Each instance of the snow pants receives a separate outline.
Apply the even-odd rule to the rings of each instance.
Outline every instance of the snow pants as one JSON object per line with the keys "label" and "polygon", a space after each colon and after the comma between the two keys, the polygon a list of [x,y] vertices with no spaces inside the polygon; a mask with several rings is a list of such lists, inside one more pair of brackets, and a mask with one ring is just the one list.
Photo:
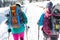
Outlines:
{"label": "snow pants", "polygon": [[20,40],[18,39],[23,40],[24,40],[24,32],[23,32],[19,34],[13,34],[13,36],[14,40]]}

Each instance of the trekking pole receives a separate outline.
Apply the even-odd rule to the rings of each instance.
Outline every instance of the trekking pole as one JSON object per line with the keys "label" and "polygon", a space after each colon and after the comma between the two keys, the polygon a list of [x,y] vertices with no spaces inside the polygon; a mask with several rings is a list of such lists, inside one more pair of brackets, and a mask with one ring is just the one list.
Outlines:
{"label": "trekking pole", "polygon": [[38,40],[39,40],[39,29],[40,29],[38,25]]}
{"label": "trekking pole", "polygon": [[39,40],[39,33],[40,27],[37,21],[38,29],[38,40]]}
{"label": "trekking pole", "polygon": [[8,29],[8,40],[9,40],[11,29]]}
{"label": "trekking pole", "polygon": [[10,34],[9,32],[8,35],[8,40],[9,40]]}
{"label": "trekking pole", "polygon": [[26,39],[28,40],[28,28],[26,24]]}
{"label": "trekking pole", "polygon": [[29,26],[25,25],[26,27],[26,39],[28,40],[28,30]]}

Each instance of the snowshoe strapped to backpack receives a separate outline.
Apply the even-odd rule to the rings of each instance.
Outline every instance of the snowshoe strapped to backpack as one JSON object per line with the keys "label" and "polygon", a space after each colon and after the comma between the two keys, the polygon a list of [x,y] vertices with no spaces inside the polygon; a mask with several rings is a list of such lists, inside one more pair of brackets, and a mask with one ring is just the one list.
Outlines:
{"label": "snowshoe strapped to backpack", "polygon": [[60,32],[60,4],[56,4],[53,8],[51,13],[52,13],[53,16],[51,16],[52,28],[52,29],[55,35],[56,34],[59,32]]}

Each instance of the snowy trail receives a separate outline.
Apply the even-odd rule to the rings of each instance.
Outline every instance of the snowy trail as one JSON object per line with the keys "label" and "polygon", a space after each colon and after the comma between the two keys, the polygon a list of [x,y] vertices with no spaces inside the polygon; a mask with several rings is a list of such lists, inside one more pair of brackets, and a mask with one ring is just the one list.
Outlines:
{"label": "snowy trail", "polygon": [[[36,3],[31,3],[27,5],[26,4],[27,11],[26,9],[26,13],[28,20],[28,24],[26,24],[30,27],[28,31],[28,40],[38,40],[38,27],[37,23],[43,11],[43,8],[40,8],[39,6],[44,6],[44,8],[47,2],[42,3],[44,2],[38,3],[40,2]],[[4,20],[0,25],[0,40],[9,40],[7,39],[6,39],[8,35],[6,34],[8,34],[7,31],[8,26],[4,23],[6,22]],[[39,39],[43,40],[43,34],[41,30],[42,26],[41,25],[39,32],[40,30],[39,34],[40,32],[39,37],[40,35]],[[13,37],[11,33],[10,36],[10,40],[13,40]],[[26,40],[26,33],[25,35],[25,40]],[[38,6],[36,5],[40,5]],[[3,37],[3,35],[4,35],[4,36]],[[60,38],[59,37],[59,39],[60,39]]]}

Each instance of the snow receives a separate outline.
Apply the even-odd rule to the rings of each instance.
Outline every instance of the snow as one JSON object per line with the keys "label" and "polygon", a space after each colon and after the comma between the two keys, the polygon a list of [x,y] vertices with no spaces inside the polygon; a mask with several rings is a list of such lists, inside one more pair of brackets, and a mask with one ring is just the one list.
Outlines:
{"label": "snow", "polygon": [[[43,8],[40,8],[39,6],[42,6],[45,7],[47,2],[36,2],[36,3],[30,3],[30,4],[28,4],[25,6],[26,10],[25,13],[26,13],[28,20],[28,24],[27,24],[30,28],[28,29],[28,40],[38,40],[38,26],[37,23],[42,13],[45,12],[43,11]],[[5,23],[7,19],[5,18],[5,20],[3,19],[5,21],[1,22],[1,24],[0,24],[0,40],[8,40],[8,32],[7,32],[8,26]],[[0,16],[2,16],[2,18],[0,18],[1,19],[5,17],[6,12],[8,13],[8,11],[5,11],[5,9],[2,9],[0,10],[0,13],[2,13],[2,15],[0,15]],[[40,30],[39,30],[39,39],[43,40],[43,33],[42,33],[42,30],[41,30],[42,26],[40,27]],[[12,33],[10,33],[10,38],[9,38],[10,40],[13,40],[13,36]],[[25,40],[27,40],[26,38],[26,30],[25,30]],[[9,8],[7,8],[6,10],[8,10]],[[37,5],[39,5],[38,7]],[[0,21],[2,21],[2,20],[0,20]],[[3,11],[4,11],[4,12]],[[3,13],[2,12],[3,12]],[[4,15],[4,16],[3,15]]]}

